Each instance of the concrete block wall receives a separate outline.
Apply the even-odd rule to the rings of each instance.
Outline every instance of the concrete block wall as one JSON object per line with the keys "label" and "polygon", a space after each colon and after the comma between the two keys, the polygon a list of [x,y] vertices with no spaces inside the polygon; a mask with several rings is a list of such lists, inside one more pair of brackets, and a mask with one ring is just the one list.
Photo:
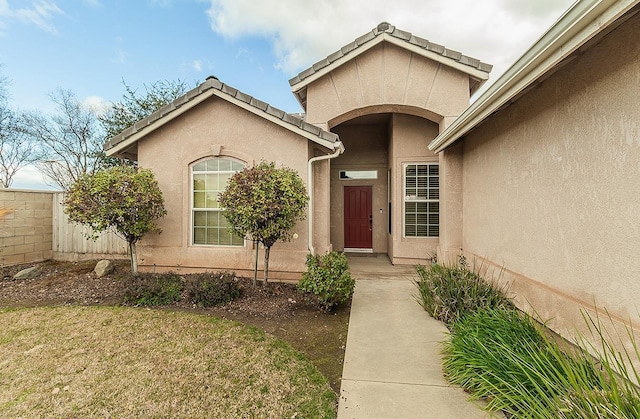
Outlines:
{"label": "concrete block wall", "polygon": [[0,189],[0,266],[52,259],[53,254],[52,249],[52,209],[54,192],[21,190],[15,189]]}

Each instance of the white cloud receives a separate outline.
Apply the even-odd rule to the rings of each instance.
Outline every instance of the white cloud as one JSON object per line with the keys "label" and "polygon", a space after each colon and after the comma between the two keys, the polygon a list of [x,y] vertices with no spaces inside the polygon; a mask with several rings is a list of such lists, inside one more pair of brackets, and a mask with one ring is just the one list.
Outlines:
{"label": "white cloud", "polygon": [[124,64],[126,61],[128,56],[125,50],[121,48],[117,48],[116,47],[114,56],[111,61],[118,64]]}
{"label": "white cloud", "polygon": [[572,0],[489,0],[482,2],[475,0],[395,0],[390,7],[388,0],[328,0],[324,1],[308,0],[289,1],[283,0],[210,0],[210,6],[207,12],[213,31],[229,39],[236,39],[245,36],[261,36],[268,39],[278,60],[274,65],[290,76],[295,74],[374,28],[379,23],[385,21],[414,34],[494,65],[493,80],[500,74],[524,52],[562,13],[571,4]]}
{"label": "white cloud", "polygon": [[11,187],[13,189],[47,190],[51,190],[58,189],[47,184],[43,176],[34,165],[28,165],[19,170],[14,177]]}
{"label": "white cloud", "polygon": [[111,103],[105,99],[99,96],[88,96],[82,101],[82,105],[90,109],[97,114],[100,115],[104,114],[110,107]]}
{"label": "white cloud", "polygon": [[6,27],[6,20],[17,20],[29,24],[33,24],[46,31],[54,34],[58,31],[52,22],[56,15],[65,14],[54,1],[43,0],[36,2],[32,2],[30,7],[16,8],[12,8],[7,0],[0,0],[0,19],[5,20],[0,22],[0,30]]}
{"label": "white cloud", "polygon": [[37,2],[33,2],[30,7],[13,9],[9,6],[8,1],[4,1],[0,5],[0,16],[17,19],[25,23],[36,25],[41,29],[54,34],[58,32],[52,21],[56,15],[64,14],[64,13],[55,2],[51,1],[42,0]]}
{"label": "white cloud", "polygon": [[203,65],[202,61],[200,60],[194,60],[191,65],[191,66],[195,71],[200,72],[202,71]]}

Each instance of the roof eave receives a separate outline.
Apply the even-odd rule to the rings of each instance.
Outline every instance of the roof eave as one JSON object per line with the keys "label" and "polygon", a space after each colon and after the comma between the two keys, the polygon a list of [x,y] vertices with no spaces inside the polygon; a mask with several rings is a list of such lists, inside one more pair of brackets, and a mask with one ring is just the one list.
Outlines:
{"label": "roof eave", "polygon": [[327,65],[319,69],[312,74],[291,85],[291,88],[298,101],[305,107],[307,101],[302,98],[301,94],[307,86],[328,74],[341,66],[366,52],[383,42],[388,42],[416,54],[432,60],[467,74],[471,78],[477,82],[477,86],[472,93],[481,87],[489,78],[489,71],[485,71],[460,62],[438,53],[429,50],[395,37],[388,33],[382,33],[371,40],[355,48],[348,53]]}
{"label": "roof eave", "polygon": [[[165,109],[164,107],[149,117],[142,120],[105,143],[105,151],[108,156],[118,156],[130,149],[141,139],[211,97],[216,96],[222,99],[299,135],[332,151],[336,147],[337,135],[325,131],[320,128],[288,114],[239,91],[221,83],[216,79],[209,79],[193,91],[177,99]],[[122,140],[118,141],[121,136],[126,137]]]}
{"label": "roof eave", "polygon": [[640,0],[584,0],[575,2],[542,37],[466,110],[427,146],[433,152],[440,152],[453,144],[493,113],[558,65],[570,55],[628,11]]}
{"label": "roof eave", "polygon": [[215,89],[209,89],[183,105],[177,108],[151,123],[145,127],[139,130],[122,141],[107,149],[108,144],[114,139],[109,140],[105,145],[105,152],[107,156],[116,156],[125,150],[136,144],[139,140],[148,135],[152,132],[160,128],[166,124],[214,95],[216,91]]}

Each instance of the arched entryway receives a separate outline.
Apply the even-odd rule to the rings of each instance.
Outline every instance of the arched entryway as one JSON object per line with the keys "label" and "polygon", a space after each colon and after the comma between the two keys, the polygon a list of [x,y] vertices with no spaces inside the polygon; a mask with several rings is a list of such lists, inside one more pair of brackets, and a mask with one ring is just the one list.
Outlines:
{"label": "arched entryway", "polygon": [[[394,112],[385,112],[362,115],[344,121],[332,128],[332,132],[338,134],[345,147],[345,152],[336,159],[331,160],[331,194],[331,242],[335,250],[350,252],[388,254],[393,263],[408,263],[426,259],[428,254],[435,254],[438,244],[438,235],[422,236],[411,235],[406,228],[409,219],[405,172],[409,166],[438,164],[438,156],[428,150],[427,145],[439,132],[439,124],[420,116]],[[437,203],[431,205],[432,210],[431,218],[438,218]]]}

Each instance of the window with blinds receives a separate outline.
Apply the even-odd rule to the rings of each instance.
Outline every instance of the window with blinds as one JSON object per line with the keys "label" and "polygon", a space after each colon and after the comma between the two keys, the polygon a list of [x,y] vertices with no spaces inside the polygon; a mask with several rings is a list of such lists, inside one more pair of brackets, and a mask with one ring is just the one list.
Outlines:
{"label": "window with blinds", "polygon": [[406,164],[404,172],[405,177],[404,182],[404,233],[405,237],[439,237],[439,168],[438,164]]}
{"label": "window with blinds", "polygon": [[244,245],[244,239],[235,234],[228,224],[219,205],[218,196],[226,187],[228,181],[235,172],[245,169],[243,164],[229,159],[217,158],[199,162],[192,166],[192,243],[200,245],[227,245],[240,246]]}

